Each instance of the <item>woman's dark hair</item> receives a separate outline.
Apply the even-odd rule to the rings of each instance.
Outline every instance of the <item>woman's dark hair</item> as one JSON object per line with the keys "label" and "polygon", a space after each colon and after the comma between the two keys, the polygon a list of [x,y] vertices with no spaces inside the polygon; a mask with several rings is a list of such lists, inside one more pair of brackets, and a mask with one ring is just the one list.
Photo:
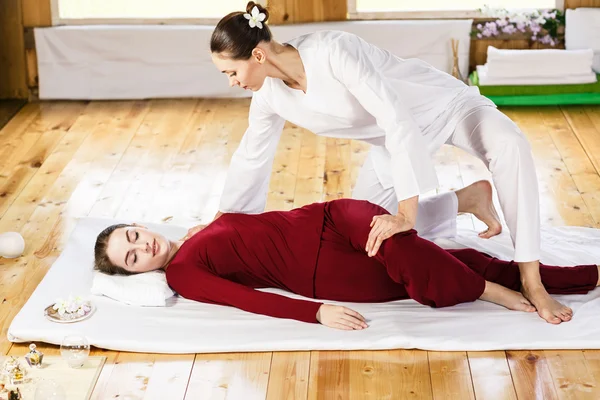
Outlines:
{"label": "woman's dark hair", "polygon": [[246,60],[250,58],[252,54],[252,50],[261,42],[270,42],[272,38],[271,31],[266,23],[269,17],[269,13],[267,9],[261,5],[251,1],[246,5],[246,12],[250,14],[254,7],[257,7],[260,13],[264,13],[266,17],[262,22],[262,29],[258,27],[251,28],[249,24],[249,20],[244,17],[245,12],[233,12],[222,18],[217,25],[211,36],[210,47],[212,53],[223,54],[229,58],[235,60]]}
{"label": "woman's dark hair", "polygon": [[107,252],[108,242],[111,234],[117,229],[133,226],[126,224],[116,224],[108,227],[99,234],[96,241],[94,250],[95,254],[94,269],[103,273],[110,275],[131,275],[136,274],[121,267],[114,265],[108,257]]}

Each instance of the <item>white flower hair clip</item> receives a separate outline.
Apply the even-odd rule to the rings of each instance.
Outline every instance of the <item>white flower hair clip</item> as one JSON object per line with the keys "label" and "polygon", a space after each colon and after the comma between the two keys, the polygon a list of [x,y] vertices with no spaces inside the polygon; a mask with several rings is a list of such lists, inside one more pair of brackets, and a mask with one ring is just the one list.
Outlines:
{"label": "white flower hair clip", "polygon": [[257,27],[262,30],[263,26],[262,21],[266,20],[266,14],[259,12],[258,6],[254,6],[251,11],[251,14],[247,13],[244,14],[244,17],[249,20],[249,26],[252,28]]}

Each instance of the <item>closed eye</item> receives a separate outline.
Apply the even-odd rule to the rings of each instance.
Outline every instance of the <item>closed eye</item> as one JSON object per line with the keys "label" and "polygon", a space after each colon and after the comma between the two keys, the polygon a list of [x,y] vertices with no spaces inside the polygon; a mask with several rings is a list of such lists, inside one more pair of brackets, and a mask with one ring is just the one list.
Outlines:
{"label": "closed eye", "polygon": [[[135,231],[135,235],[134,244],[139,238],[139,232]],[[134,265],[137,261],[137,252],[134,251],[134,256],[133,263]]]}

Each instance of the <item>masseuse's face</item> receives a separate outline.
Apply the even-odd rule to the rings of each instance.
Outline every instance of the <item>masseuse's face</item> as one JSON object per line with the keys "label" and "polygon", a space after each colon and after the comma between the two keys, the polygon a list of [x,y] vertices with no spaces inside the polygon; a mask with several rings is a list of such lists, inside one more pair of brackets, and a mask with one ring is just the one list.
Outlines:
{"label": "masseuse's face", "polygon": [[213,53],[212,59],[217,68],[228,77],[230,87],[237,86],[247,90],[258,91],[264,83],[266,76],[264,64],[266,57],[265,53],[258,48],[253,51],[253,56],[247,60],[231,60],[221,54]]}
{"label": "masseuse's face", "polygon": [[153,271],[164,267],[169,260],[169,256],[173,247],[173,243],[160,234],[139,226],[131,226],[117,229],[111,233],[108,241],[107,252],[108,257],[114,265],[121,267],[131,272],[139,273]]}

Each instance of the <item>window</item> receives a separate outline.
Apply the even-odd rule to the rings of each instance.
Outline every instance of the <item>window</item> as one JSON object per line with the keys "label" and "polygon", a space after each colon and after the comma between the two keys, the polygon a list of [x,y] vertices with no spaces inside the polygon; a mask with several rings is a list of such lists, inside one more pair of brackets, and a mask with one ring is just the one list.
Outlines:
{"label": "window", "polygon": [[53,24],[121,23],[163,23],[190,22],[215,22],[232,11],[244,11],[247,0],[52,0]]}
{"label": "window", "polygon": [[563,8],[564,0],[450,0],[421,0],[417,1],[411,0],[349,0],[349,13],[352,18],[364,19],[413,17],[418,18],[469,18],[482,16],[478,10],[487,5],[492,8],[521,9],[534,9]]}

